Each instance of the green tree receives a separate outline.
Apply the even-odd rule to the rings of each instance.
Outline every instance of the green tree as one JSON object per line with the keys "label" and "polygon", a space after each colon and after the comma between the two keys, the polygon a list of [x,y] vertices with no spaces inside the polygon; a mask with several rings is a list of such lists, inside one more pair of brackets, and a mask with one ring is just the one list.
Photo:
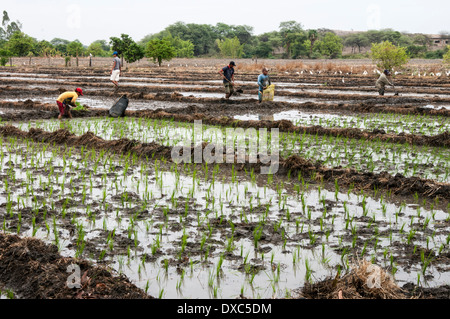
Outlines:
{"label": "green tree", "polygon": [[277,31],[271,31],[273,32],[268,32],[260,35],[256,37],[255,54],[258,57],[265,58],[269,57],[273,57],[273,53],[274,49],[282,46],[282,39],[280,33]]}
{"label": "green tree", "polygon": [[145,56],[153,59],[153,62],[158,62],[158,65],[161,66],[163,60],[169,61],[176,56],[176,51],[168,39],[153,39],[148,42],[145,51]]}
{"label": "green tree", "polygon": [[424,57],[427,50],[427,47],[423,45],[418,45],[412,44],[407,46],[406,51],[409,57]]}
{"label": "green tree", "polygon": [[50,42],[58,52],[62,55],[68,54],[67,53],[67,46],[70,42],[70,41],[63,39],[59,38],[55,38],[50,41]]}
{"label": "green tree", "polygon": [[400,68],[408,62],[409,58],[407,54],[406,49],[402,47],[398,47],[388,41],[385,41],[381,43],[373,43],[371,50],[371,56],[374,63],[376,63],[379,68],[391,70],[394,68]]}
{"label": "green tree", "polygon": [[8,50],[4,48],[0,48],[0,64],[1,66],[5,66],[8,60],[12,55],[12,53]]}
{"label": "green tree", "polygon": [[318,34],[317,30],[311,29],[313,30],[308,30],[307,40],[303,43],[305,43],[305,47],[309,49],[309,55],[307,55],[311,58],[314,45],[318,38]]}
{"label": "green tree", "polygon": [[56,50],[53,45],[49,42],[45,40],[40,40],[34,47],[34,54],[38,56],[44,57],[48,57],[53,56],[56,54]]}
{"label": "green tree", "polygon": [[[301,24],[295,21],[284,21],[286,22],[281,22],[279,27],[282,40],[282,45],[285,47],[286,51],[286,57],[289,58],[291,57],[293,52],[292,51],[291,47],[295,42],[299,43],[298,38],[300,36],[304,33]],[[304,41],[300,41],[301,45],[304,45]]]}
{"label": "green tree", "polygon": [[202,55],[209,54],[214,47],[214,42],[217,37],[211,25],[203,24],[186,24],[182,22],[177,22],[164,29],[167,31],[174,37],[178,37],[183,40],[188,40],[192,42],[194,46],[194,55],[197,56]]}
{"label": "green tree", "polygon": [[92,56],[97,57],[103,57],[107,56],[107,52],[103,49],[102,44],[98,42],[92,42],[88,47],[86,51],[86,54],[92,54]]}
{"label": "green tree", "polygon": [[256,47],[255,48],[254,53],[256,57],[265,58],[266,58],[270,57],[273,51],[273,47],[271,46],[269,41],[258,41],[258,43]]}
{"label": "green tree", "polygon": [[115,37],[111,37],[110,41],[113,51],[117,51],[122,58],[122,64],[124,58],[128,63],[132,63],[141,59],[144,57],[144,51],[141,46],[138,45],[129,35],[125,34],[121,34],[120,38]]}
{"label": "green tree", "polygon": [[189,40],[183,40],[178,37],[174,38],[173,37],[171,43],[174,48],[176,53],[176,57],[183,58],[192,58],[194,55],[194,44]]}
{"label": "green tree", "polygon": [[450,45],[447,45],[447,51],[443,56],[443,63],[447,65],[450,65]]}
{"label": "green tree", "polygon": [[78,40],[74,40],[67,45],[66,53],[70,56],[76,57],[84,55],[85,51],[83,44]]}
{"label": "green tree", "polygon": [[427,35],[423,34],[417,34],[412,37],[412,40],[415,45],[424,46],[428,46],[431,44],[431,40]]}
{"label": "green tree", "polygon": [[354,53],[354,49],[358,47],[358,52],[361,53],[361,48],[368,46],[369,46],[370,43],[368,37],[363,33],[356,33],[358,34],[353,34],[345,38],[344,42],[345,46],[351,47],[352,49],[352,53]]}
{"label": "green tree", "polygon": [[29,52],[33,50],[36,41],[31,37],[22,32],[18,31],[16,31],[10,38],[8,42],[6,44],[6,48],[15,56],[27,56]]}
{"label": "green tree", "polygon": [[242,45],[237,37],[235,37],[231,39],[228,38],[224,40],[220,40],[218,39],[216,40],[222,56],[225,57],[234,58],[238,58],[242,57],[243,53],[243,45]]}
{"label": "green tree", "polygon": [[154,39],[164,39],[168,40],[175,50],[175,56],[181,58],[192,58],[194,55],[194,47],[193,43],[189,40],[183,40],[179,37],[173,37],[169,31],[164,31],[154,35],[145,36],[141,43],[146,39],[148,40],[145,43],[145,44]]}
{"label": "green tree", "polygon": [[100,44],[102,50],[106,52],[109,52],[111,50],[111,46],[108,44],[106,40],[97,40],[91,43],[92,44]]}
{"label": "green tree", "polygon": [[0,40],[6,41],[10,39],[14,33],[19,32],[21,31],[22,25],[19,21],[11,22],[10,18],[9,17],[7,11],[3,11],[2,23],[2,27],[0,29]]}
{"label": "green tree", "polygon": [[329,33],[326,33],[324,38],[321,40],[316,41],[315,48],[323,55],[327,56],[332,59],[335,58],[339,57],[342,55],[343,43],[342,39],[338,36],[331,32],[327,32]]}

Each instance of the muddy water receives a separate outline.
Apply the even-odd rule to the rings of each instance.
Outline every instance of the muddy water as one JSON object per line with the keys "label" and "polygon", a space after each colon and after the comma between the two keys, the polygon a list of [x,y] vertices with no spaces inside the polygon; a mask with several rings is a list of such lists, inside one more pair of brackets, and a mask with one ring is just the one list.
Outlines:
{"label": "muddy water", "polygon": [[[194,103],[187,103],[179,102],[163,101],[141,100],[131,99],[127,108],[127,110],[154,110],[160,108],[184,108],[190,105],[197,105]],[[83,105],[87,105],[88,107],[109,109],[117,102],[118,98],[106,97],[89,97],[85,95],[80,97],[76,100]],[[56,100],[57,96],[49,97],[50,96],[28,95],[23,95],[19,98],[3,98],[2,101],[16,102],[30,100],[34,102],[47,103],[54,103],[56,106]]]}
{"label": "muddy water", "polygon": [[389,133],[395,133],[397,134],[402,132],[414,134],[419,134],[436,135],[450,130],[450,121],[444,118],[428,117],[423,117],[417,116],[413,118],[405,116],[393,115],[382,115],[375,116],[372,114],[367,115],[362,114],[353,116],[349,115],[311,112],[306,112],[298,110],[290,110],[288,111],[278,112],[271,115],[248,114],[242,115],[235,115],[233,118],[246,121],[251,120],[272,120],[276,121],[283,120],[288,120],[297,126],[309,126],[318,125],[323,127],[336,128],[356,128],[365,130],[382,129]]}
{"label": "muddy water", "polygon": [[[308,189],[294,188],[300,184],[289,180],[281,189],[274,185],[256,183],[243,176],[228,178],[215,173],[215,181],[205,181],[198,170],[196,176],[165,169],[157,162],[128,166],[117,158],[98,156],[88,151],[81,155],[76,150],[54,153],[49,149],[43,150],[32,143],[27,146],[2,140],[2,151],[8,155],[2,158],[2,175],[11,177],[7,186],[3,178],[0,183],[4,196],[0,197],[0,213],[8,230],[26,236],[34,236],[57,244],[62,255],[75,256],[80,249],[79,240],[85,244],[81,256],[100,263],[105,263],[129,277],[135,284],[144,289],[149,283],[148,294],[170,298],[235,298],[242,292],[244,296],[254,298],[286,297],[286,292],[303,285],[306,280],[319,280],[335,273],[337,266],[345,268],[353,253],[372,257],[379,266],[389,267],[391,255],[397,268],[395,277],[400,283],[415,282],[421,269],[420,262],[412,262],[395,249],[396,245],[405,244],[407,232],[416,230],[414,244],[418,252],[422,249],[438,250],[446,240],[449,228],[445,223],[449,213],[438,209],[431,210],[416,204],[403,204],[357,195],[329,191],[309,185]],[[449,273],[436,268],[441,265],[438,259],[427,271],[426,284],[433,286],[449,281]],[[36,227],[32,226],[32,216],[37,216]],[[260,238],[255,247],[255,236],[259,230]],[[427,240],[433,231],[437,231],[432,240]],[[115,236],[111,241],[107,235],[113,232]],[[167,271],[164,265],[165,259],[169,260]],[[223,266],[217,268],[223,255]],[[350,250],[348,254],[341,255],[344,249]],[[183,252],[183,236],[186,244]]]}
{"label": "muddy water", "polygon": [[[361,171],[379,173],[386,171],[393,175],[399,173],[407,177],[415,176],[445,182],[450,182],[450,152],[447,148],[420,147],[398,144],[381,143],[330,137],[321,137],[309,135],[280,133],[280,155],[285,158],[294,154],[299,154],[303,157],[315,161],[319,160],[324,165],[330,167],[355,167]],[[101,118],[99,119],[76,119],[66,122],[61,122],[53,120],[31,121],[27,124],[19,123],[14,124],[24,130],[34,127],[42,128],[47,131],[54,131],[60,128],[66,128],[75,134],[81,135],[89,131],[107,140],[112,140],[125,137],[147,143],[154,142],[168,146],[181,146],[202,141],[215,144],[221,143],[225,146],[226,129],[221,127],[211,130],[209,125],[196,130],[192,123],[177,123],[161,120],[148,120],[132,118],[116,119],[111,118],[107,119]]]}
{"label": "muddy water", "polygon": [[[297,93],[302,92],[306,93],[308,92],[312,93],[331,94],[346,94],[365,95],[378,96],[379,94],[375,88],[373,91],[364,91],[344,90],[340,90],[318,89],[301,89],[297,90],[291,89],[282,90],[286,92]],[[399,95],[407,97],[407,96],[414,97],[435,97],[435,96],[439,97],[446,98],[450,97],[450,94],[435,94],[425,93],[403,92],[399,91]],[[393,92],[395,91],[388,88],[387,93]]]}

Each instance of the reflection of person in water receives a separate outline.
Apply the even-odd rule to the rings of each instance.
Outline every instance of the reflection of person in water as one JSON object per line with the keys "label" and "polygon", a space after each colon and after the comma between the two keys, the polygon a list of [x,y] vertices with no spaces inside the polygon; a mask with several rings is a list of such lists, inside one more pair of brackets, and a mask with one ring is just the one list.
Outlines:
{"label": "reflection of person in water", "polygon": [[262,101],[263,92],[271,83],[268,73],[268,69],[264,67],[262,70],[262,75],[261,73],[258,77],[258,83],[259,87],[258,96],[259,103],[263,102]]}

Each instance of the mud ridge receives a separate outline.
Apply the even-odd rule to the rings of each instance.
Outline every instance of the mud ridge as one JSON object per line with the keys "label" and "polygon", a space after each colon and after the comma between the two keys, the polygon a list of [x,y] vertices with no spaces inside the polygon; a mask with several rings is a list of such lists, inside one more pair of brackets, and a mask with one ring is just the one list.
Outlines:
{"label": "mud ridge", "polygon": [[[7,287],[13,290],[18,297],[28,299],[149,299],[153,298],[130,282],[124,275],[114,276],[105,268],[92,265],[89,261],[67,257],[61,257],[56,246],[51,244],[47,244],[37,238],[22,238],[16,235],[0,234],[0,281]],[[80,270],[80,287],[69,288],[68,282],[72,265],[77,265]],[[69,282],[71,284],[77,283],[75,280]]]}
{"label": "mud ridge", "polygon": [[291,121],[285,120],[272,121],[268,120],[248,121],[238,120],[227,117],[218,118],[209,116],[202,113],[197,113],[193,115],[174,114],[163,111],[144,111],[134,112],[128,111],[127,115],[131,116],[148,118],[153,119],[168,119],[183,122],[193,122],[201,119],[203,124],[247,128],[254,128],[256,129],[265,128],[269,129],[276,128],[283,132],[297,133],[301,134],[305,133],[313,135],[338,137],[369,140],[376,140],[384,142],[417,145],[423,145],[439,147],[450,147],[450,135],[448,131],[435,136],[430,136],[404,133],[398,134],[389,134],[382,130],[365,131],[355,128],[325,128],[321,126],[295,126]]}

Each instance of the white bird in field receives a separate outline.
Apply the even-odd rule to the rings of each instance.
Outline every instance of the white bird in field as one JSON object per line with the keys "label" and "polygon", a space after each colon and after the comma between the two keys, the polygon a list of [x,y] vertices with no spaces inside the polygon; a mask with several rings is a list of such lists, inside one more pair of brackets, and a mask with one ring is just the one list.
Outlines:
{"label": "white bird in field", "polygon": [[339,73],[342,74],[342,72],[343,71],[339,70]]}
{"label": "white bird in field", "polygon": [[379,74],[380,74],[382,73],[378,70],[375,71]]}
{"label": "white bird in field", "polygon": [[299,73],[302,74],[303,74],[303,70]]}
{"label": "white bird in field", "polygon": [[345,83],[344,77],[342,77],[342,83]]}
{"label": "white bird in field", "polygon": [[449,76],[450,76],[450,71],[446,71],[446,75]]}
{"label": "white bird in field", "polygon": [[301,73],[297,71],[296,74],[300,74]]}
{"label": "white bird in field", "polygon": [[363,75],[367,75],[369,73],[365,70],[363,73]]}
{"label": "white bird in field", "polygon": [[424,72],[423,76],[426,76],[426,72]]}
{"label": "white bird in field", "polygon": [[311,70],[310,72],[311,76],[313,73]]}
{"label": "white bird in field", "polygon": [[442,75],[439,71],[437,74],[436,72],[436,76],[439,77]]}
{"label": "white bird in field", "polygon": [[289,72],[285,71],[285,74],[289,74]]}
{"label": "white bird in field", "polygon": [[434,73],[432,72],[431,71],[430,76],[434,76]]}

